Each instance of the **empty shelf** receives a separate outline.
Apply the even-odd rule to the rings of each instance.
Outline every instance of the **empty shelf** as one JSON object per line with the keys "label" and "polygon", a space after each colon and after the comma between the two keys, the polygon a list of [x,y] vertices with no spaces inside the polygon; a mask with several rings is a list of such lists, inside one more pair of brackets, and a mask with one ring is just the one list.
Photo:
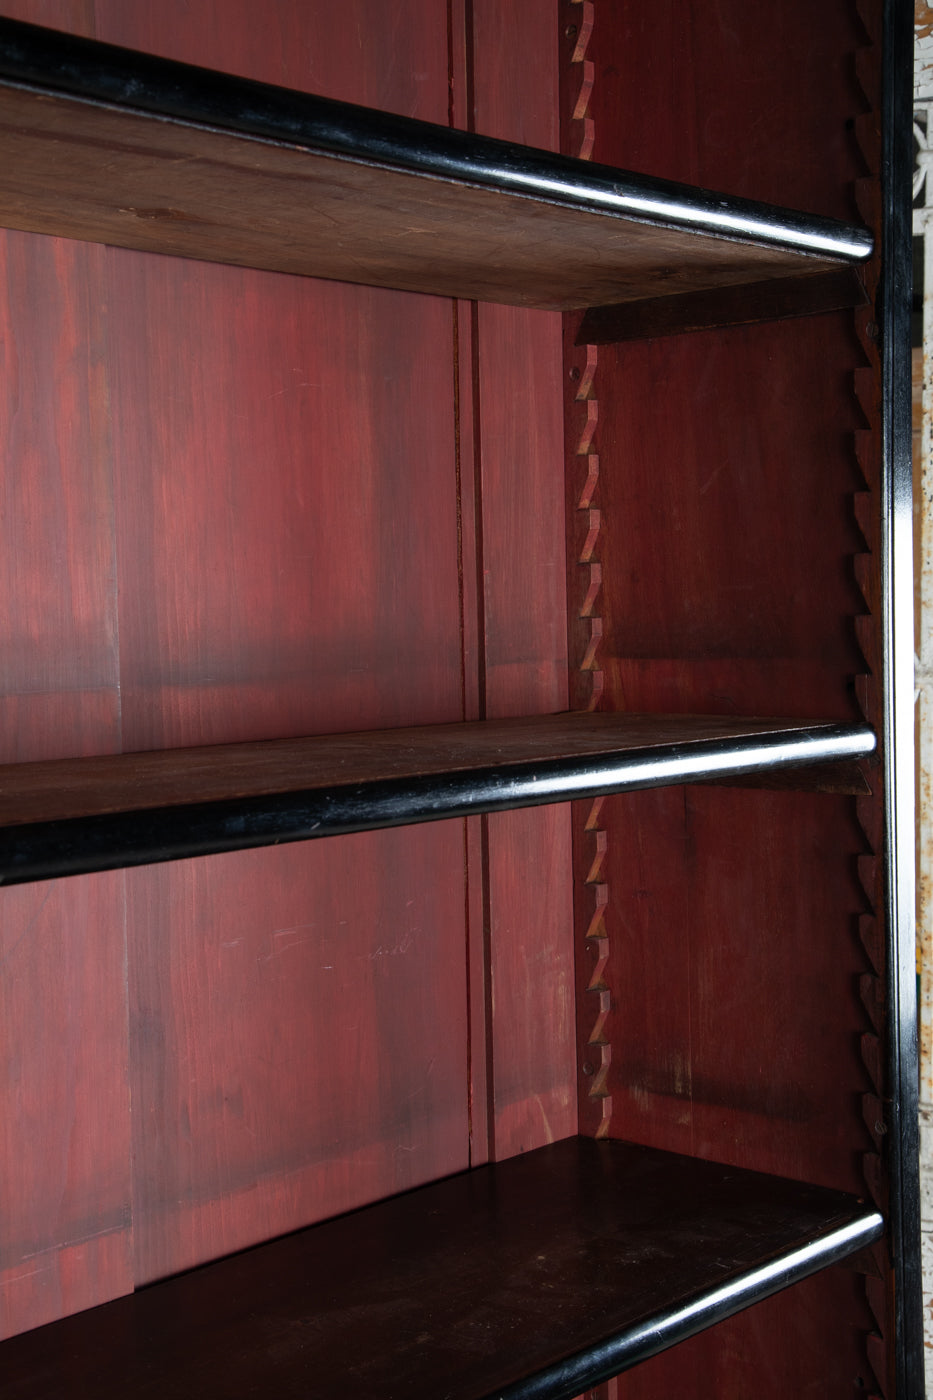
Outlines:
{"label": "empty shelf", "polygon": [[622,1143],[573,1138],[493,1166],[481,1168],[297,1233],[11,1340],[1,1347],[5,1400],[112,1400],[184,1400],[274,1395],[279,1400],[394,1400],[565,1400],[860,1248],[880,1235],[883,1221],[875,1210],[842,1193]]}
{"label": "empty shelf", "polygon": [[6,19],[0,23],[0,222],[8,227],[169,254],[396,288],[555,309],[595,306],[814,272],[868,257],[873,243],[868,231],[839,223],[254,82]]}
{"label": "empty shelf", "polygon": [[360,733],[0,766],[0,883],[12,883],[526,806],[675,783],[772,773],[792,767],[860,758],[874,751],[875,735],[866,725],[715,717],[572,713],[498,721],[437,725]]}

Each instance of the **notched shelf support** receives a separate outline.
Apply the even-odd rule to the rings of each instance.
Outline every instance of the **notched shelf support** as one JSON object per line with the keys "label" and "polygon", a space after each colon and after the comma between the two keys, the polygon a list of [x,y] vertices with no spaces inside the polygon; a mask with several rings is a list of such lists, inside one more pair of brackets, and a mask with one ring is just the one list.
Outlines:
{"label": "notched shelf support", "polygon": [[584,314],[577,337],[577,344],[606,344],[676,335],[690,332],[735,327],[851,309],[866,304],[868,299],[861,277],[854,268],[846,267],[796,276],[688,292],[592,308]]}
{"label": "notched shelf support", "polygon": [[824,764],[766,771],[751,775],[738,775],[707,780],[709,785],[769,790],[808,791],[838,795],[857,796],[870,795],[873,790],[871,778],[874,765],[871,761],[844,760],[831,764]]}

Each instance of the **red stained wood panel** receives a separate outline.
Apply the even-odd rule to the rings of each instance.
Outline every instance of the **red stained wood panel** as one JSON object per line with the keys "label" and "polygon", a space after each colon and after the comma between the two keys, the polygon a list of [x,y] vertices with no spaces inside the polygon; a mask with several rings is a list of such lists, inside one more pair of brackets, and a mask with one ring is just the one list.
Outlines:
{"label": "red stained wood panel", "polygon": [[[848,1400],[852,1396],[872,1393],[873,1377],[859,1332],[872,1329],[873,1319],[865,1301],[864,1282],[856,1272],[839,1266],[802,1282],[625,1373],[616,1380],[617,1391],[606,1400],[644,1400],[645,1395],[664,1397],[675,1395],[681,1400],[745,1400],[752,1395],[792,1395],[797,1400]],[[826,1326],[827,1310],[846,1322],[828,1337]]]}
{"label": "red stained wood panel", "polygon": [[863,1017],[852,968],[860,963],[856,924],[863,900],[850,855],[861,844],[848,800],[825,795],[672,789],[633,797],[607,798],[602,815],[613,837],[604,865],[613,900],[608,913],[614,1026],[612,1070],[613,1128],[623,1135],[677,1150],[848,1189],[862,1190],[853,1143],[863,1145],[848,1112],[851,1092],[863,1088],[856,1033]]}
{"label": "red stained wood panel", "polygon": [[124,315],[112,344],[115,387],[114,437],[119,493],[121,568],[121,662],[125,747],[140,749],[458,718],[460,696],[451,312],[443,301],[112,252],[111,290]]}
{"label": "red stained wood panel", "polygon": [[795,714],[809,706],[842,719],[857,714],[847,681],[861,666],[852,617],[865,608],[855,582],[851,556],[862,545],[850,498],[861,482],[851,443],[861,416],[846,375],[860,359],[845,313],[807,320],[599,349],[599,384],[612,390],[601,395],[598,440],[601,468],[598,503],[606,523],[602,543],[603,663],[608,682],[624,707],[680,707],[750,713],[763,702]]}
{"label": "red stained wood panel", "polygon": [[2,16],[49,27],[91,38],[100,37],[96,33],[95,10],[95,0],[4,0]]}
{"label": "red stained wood panel", "polygon": [[588,115],[594,120],[594,160],[801,210],[860,222],[852,182],[863,172],[850,120],[867,105],[856,78],[855,52],[867,41],[855,2],[830,0],[816,11],[804,0],[766,6],[723,0],[713,15],[685,0],[660,0],[650,6],[598,4],[588,58],[595,63]]}
{"label": "red stained wood panel", "polygon": [[112,487],[102,281],[103,249],[4,232],[0,314],[3,326],[0,412],[4,426],[5,459],[0,516],[0,587],[3,593],[0,630],[4,661],[0,691],[0,751],[5,762],[103,752],[119,747],[120,733]]}
{"label": "red stained wood panel", "polygon": [[167,872],[151,869],[127,874],[135,938],[132,974],[136,1278],[145,1282],[467,1166],[466,1002],[464,984],[462,825],[445,823],[420,830],[414,843],[405,832],[374,833],[295,851],[263,851],[180,863]]}
{"label": "red stained wood panel", "polygon": [[0,951],[0,1026],[2,1030],[2,1080],[0,1084],[0,1173],[3,1205],[0,1232],[0,1336],[8,1336],[129,1291],[133,1284],[132,1260],[129,1097],[122,873],[113,873],[5,892]]}
{"label": "red stained wood panel", "polygon": [[[110,453],[101,282],[103,249],[4,233],[0,238],[0,417],[5,448],[0,507],[0,642],[4,659],[0,684],[0,753],[7,762],[112,752],[121,745]],[[132,1287],[130,1146],[122,876],[80,879],[69,894],[54,885],[39,885],[4,898],[0,988],[0,1335],[9,1335],[109,1298]]]}
{"label": "red stained wood panel", "polygon": [[447,18],[413,0],[347,0],[340,10],[339,22],[326,6],[283,0],[263,7],[261,26],[253,0],[188,0],[168,0],[157,7],[118,0],[93,0],[97,39],[173,59],[424,120],[446,123],[448,113]]}
{"label": "red stained wood panel", "polygon": [[[490,718],[563,709],[567,703],[564,555],[560,321],[554,314],[481,304],[477,310],[475,349],[483,584],[485,714]],[[573,961],[569,807],[501,814],[488,822],[488,921],[490,957],[492,1106],[490,1115],[494,1156],[501,1158],[568,1136],[577,1127],[573,1035]],[[558,150],[556,6],[496,5],[483,0],[472,5],[474,126],[479,133]]]}

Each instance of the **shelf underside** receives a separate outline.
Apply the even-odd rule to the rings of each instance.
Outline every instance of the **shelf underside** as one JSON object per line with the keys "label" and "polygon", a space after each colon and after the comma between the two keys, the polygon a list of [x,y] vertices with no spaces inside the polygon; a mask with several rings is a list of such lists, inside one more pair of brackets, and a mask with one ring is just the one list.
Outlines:
{"label": "shelf underside", "polygon": [[143,1400],[274,1395],[280,1400],[362,1400],[374,1396],[412,1400],[525,1400],[570,1397],[864,1246],[881,1233],[881,1216],[850,1195],[626,1144],[575,1138],[449,1179],[263,1246],[14,1339],[2,1348],[6,1400],[47,1400],[67,1395],[99,1400],[118,1395]]}
{"label": "shelf underside", "polygon": [[213,261],[402,289],[554,309],[597,306],[813,273],[866,257],[872,245],[868,234],[827,219],[777,209],[223,75],[0,19],[0,222],[7,227]]}
{"label": "shelf underside", "polygon": [[876,738],[867,726],[714,717],[571,713],[546,716],[9,765],[0,767],[0,883],[11,883],[512,808],[682,782],[772,776],[789,768],[862,758],[873,751]]}

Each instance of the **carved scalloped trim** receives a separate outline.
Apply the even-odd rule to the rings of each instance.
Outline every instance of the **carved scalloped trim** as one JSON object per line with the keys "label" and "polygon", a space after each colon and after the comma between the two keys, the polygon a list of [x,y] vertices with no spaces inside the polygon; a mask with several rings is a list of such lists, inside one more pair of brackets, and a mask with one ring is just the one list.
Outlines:
{"label": "carved scalloped trim", "polygon": [[[595,443],[600,413],[596,387],[598,349],[594,344],[573,348],[570,373],[577,386],[570,410],[569,438],[571,486],[570,504],[576,518],[568,523],[576,544],[573,604],[582,627],[578,643],[577,674],[579,703],[591,711],[598,708],[605,687],[601,656],[603,621],[601,614],[603,521],[598,502],[600,465]],[[610,951],[606,920],[610,892],[603,873],[609,835],[599,822],[603,801],[600,797],[590,805],[584,825],[586,875],[583,937],[587,955],[586,1000],[594,1015],[582,1048],[587,1097],[592,1111],[587,1116],[596,1137],[608,1137],[613,1103],[607,1083],[611,1060],[611,1046],[608,1033],[612,999],[604,976]],[[585,160],[591,158],[595,134],[590,108],[595,68],[587,55],[595,21],[595,0],[568,0],[562,10],[563,33],[569,48],[569,153]]]}

